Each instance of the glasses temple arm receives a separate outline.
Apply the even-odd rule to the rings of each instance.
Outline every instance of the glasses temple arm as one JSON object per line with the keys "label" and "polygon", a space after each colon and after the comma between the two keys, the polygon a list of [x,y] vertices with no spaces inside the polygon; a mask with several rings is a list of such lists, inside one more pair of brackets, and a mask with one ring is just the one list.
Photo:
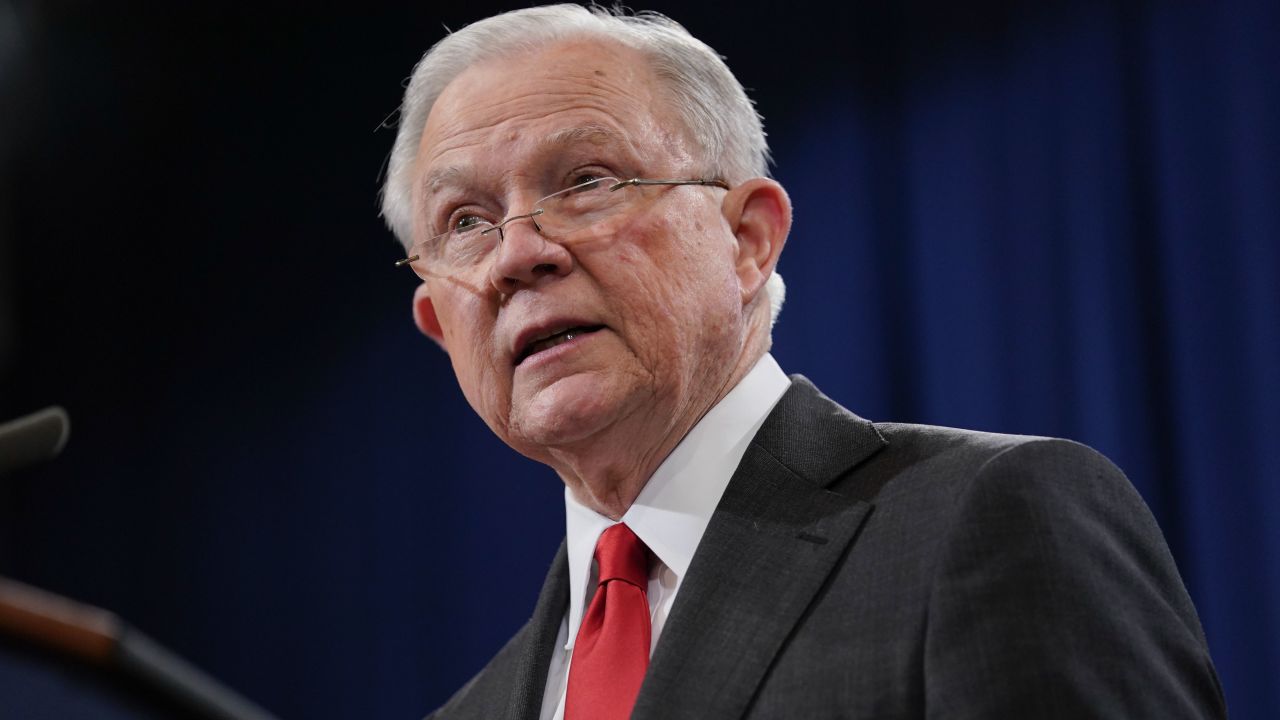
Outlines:
{"label": "glasses temple arm", "polygon": [[688,185],[711,186],[719,187],[727,190],[731,189],[729,184],[725,181],[713,179],[648,179],[634,178],[625,181],[621,181],[609,188],[611,192],[628,186],[677,185]]}

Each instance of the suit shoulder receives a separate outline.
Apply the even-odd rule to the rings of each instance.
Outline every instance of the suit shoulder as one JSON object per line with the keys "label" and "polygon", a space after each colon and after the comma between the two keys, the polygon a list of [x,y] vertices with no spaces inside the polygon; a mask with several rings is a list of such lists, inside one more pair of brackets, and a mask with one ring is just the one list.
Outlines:
{"label": "suit shoulder", "polygon": [[978,715],[997,717],[1045,716],[1081,717],[1101,714],[1098,709],[1126,707],[1134,717],[1223,717],[1222,696],[1199,621],[1158,525],[1136,490],[1113,463],[1085,445],[1061,439],[996,434],[927,426],[887,423],[876,425],[888,444],[844,483],[876,484],[875,509],[860,540],[865,573],[873,577],[889,572],[914,578],[927,619],[923,661],[927,706],[985,708]]}
{"label": "suit shoulder", "polygon": [[1202,631],[1161,531],[1144,500],[1118,467],[1103,455],[1081,443],[1055,438],[998,434],[920,425],[882,424],[877,427],[888,441],[885,451],[872,462],[882,464],[878,473],[884,486],[876,500],[889,516],[931,517],[939,529],[932,539],[943,553],[957,552],[957,548],[983,547],[984,562],[995,556],[994,549],[1030,543],[1042,548],[1054,547],[1058,549],[1032,565],[1041,570],[1088,557],[1089,577],[1100,565],[1118,563],[1130,569],[1130,577],[1147,575],[1149,584],[1163,588],[1162,597],[1172,606],[1186,628],[1203,642]]}
{"label": "suit shoulder", "polygon": [[1064,444],[1089,452],[1095,452],[1085,446],[1070,440],[1040,436],[998,433],[931,425],[889,422],[875,422],[875,427],[897,451],[922,456],[928,456],[947,453],[956,456],[971,456],[976,460],[981,461],[1023,446],[1042,444]]}
{"label": "suit shoulder", "polygon": [[933,490],[966,491],[973,483],[990,482],[990,478],[1010,478],[1016,483],[1064,483],[1077,486],[1099,484],[1133,490],[1122,472],[1102,454],[1078,442],[1057,438],[984,432],[937,426],[900,423],[875,423],[876,428],[887,441],[886,447],[872,462],[896,477],[884,487],[886,492],[896,493],[910,489],[918,482],[927,482]]}

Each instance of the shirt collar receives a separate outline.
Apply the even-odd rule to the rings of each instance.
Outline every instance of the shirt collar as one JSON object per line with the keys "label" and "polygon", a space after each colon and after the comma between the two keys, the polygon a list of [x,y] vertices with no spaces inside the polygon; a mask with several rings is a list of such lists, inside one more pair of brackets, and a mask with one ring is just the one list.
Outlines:
{"label": "shirt collar", "polygon": [[[771,355],[766,353],[740,382],[696,424],[656,470],[622,519],[661,561],[682,581],[702,536],[721,497],[749,443],[790,382]],[[570,596],[568,635],[570,648],[581,621],[591,576],[594,551],[599,535],[615,522],[578,503],[566,486],[565,494],[567,549],[569,568]]]}

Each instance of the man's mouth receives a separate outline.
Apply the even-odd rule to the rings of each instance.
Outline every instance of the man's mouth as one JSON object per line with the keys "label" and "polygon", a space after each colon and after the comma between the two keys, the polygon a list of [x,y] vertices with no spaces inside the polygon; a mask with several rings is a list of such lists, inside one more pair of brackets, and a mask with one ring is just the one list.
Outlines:
{"label": "man's mouth", "polygon": [[533,355],[570,341],[583,335],[595,332],[603,328],[603,325],[593,325],[589,326],[574,326],[536,339],[526,344],[516,358],[515,365],[520,365],[524,360]]}

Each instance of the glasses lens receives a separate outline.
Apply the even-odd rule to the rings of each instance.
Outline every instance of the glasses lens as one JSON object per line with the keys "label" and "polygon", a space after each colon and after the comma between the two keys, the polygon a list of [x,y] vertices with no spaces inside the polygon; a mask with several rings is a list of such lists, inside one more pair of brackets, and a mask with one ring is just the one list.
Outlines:
{"label": "glasses lens", "polygon": [[536,219],[545,237],[561,242],[574,239],[569,235],[590,227],[608,218],[624,208],[629,197],[627,188],[613,189],[619,182],[616,178],[606,177],[585,182],[549,196],[538,202],[535,207],[544,212]]}
{"label": "glasses lens", "polygon": [[493,224],[484,221],[458,227],[451,231],[434,237],[424,242],[420,249],[420,259],[413,264],[416,269],[429,275],[440,277],[447,277],[468,269],[482,262],[499,242],[499,234]]}
{"label": "glasses lens", "polygon": [[[542,238],[558,242],[570,242],[586,237],[585,231],[623,210],[639,193],[630,185],[619,187],[619,180],[613,177],[602,177],[583,182],[553,194],[537,202],[528,214],[513,216],[506,222],[531,221]],[[493,252],[502,239],[502,231],[494,224],[484,221],[477,221],[472,224],[461,225],[448,232],[430,238],[414,249],[419,258],[410,263],[419,273],[439,277],[449,277],[466,271],[483,263]]]}

